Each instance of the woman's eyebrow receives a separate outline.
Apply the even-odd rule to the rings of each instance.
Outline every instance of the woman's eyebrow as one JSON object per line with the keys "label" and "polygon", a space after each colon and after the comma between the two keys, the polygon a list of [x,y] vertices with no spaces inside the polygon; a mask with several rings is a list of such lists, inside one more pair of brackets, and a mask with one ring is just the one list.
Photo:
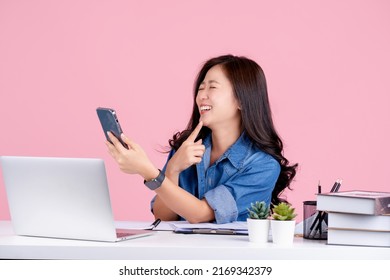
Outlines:
{"label": "woman's eyebrow", "polygon": [[209,80],[207,81],[203,81],[199,84],[202,85],[203,85],[207,83],[208,84],[215,83],[220,84],[218,81],[214,80]]}

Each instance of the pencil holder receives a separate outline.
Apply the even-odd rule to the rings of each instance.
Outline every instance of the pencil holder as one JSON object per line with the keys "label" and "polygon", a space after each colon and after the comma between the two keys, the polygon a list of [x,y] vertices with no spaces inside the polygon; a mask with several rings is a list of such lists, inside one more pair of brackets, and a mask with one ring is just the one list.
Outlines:
{"label": "pencil holder", "polygon": [[303,201],[303,214],[304,218],[303,223],[303,238],[307,239],[326,240],[328,232],[327,219],[327,213],[321,211],[317,211],[317,201]]}

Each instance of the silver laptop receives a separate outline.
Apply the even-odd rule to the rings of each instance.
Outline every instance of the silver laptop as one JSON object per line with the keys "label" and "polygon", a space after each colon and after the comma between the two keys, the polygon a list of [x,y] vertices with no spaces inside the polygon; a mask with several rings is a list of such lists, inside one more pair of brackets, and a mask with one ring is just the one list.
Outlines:
{"label": "silver laptop", "polygon": [[17,235],[59,238],[115,242],[152,234],[146,230],[115,230],[106,175],[104,161],[99,159],[25,157],[1,156],[0,159],[13,228]]}

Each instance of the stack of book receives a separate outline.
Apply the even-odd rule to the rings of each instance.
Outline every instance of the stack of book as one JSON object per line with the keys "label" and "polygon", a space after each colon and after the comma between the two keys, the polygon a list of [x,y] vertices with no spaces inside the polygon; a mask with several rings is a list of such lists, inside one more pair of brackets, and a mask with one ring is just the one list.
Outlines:
{"label": "stack of book", "polygon": [[343,192],[336,192],[317,194],[317,210],[327,214],[328,230],[328,244],[344,245],[379,246],[390,247],[390,193],[386,192],[358,191],[345,191]]}

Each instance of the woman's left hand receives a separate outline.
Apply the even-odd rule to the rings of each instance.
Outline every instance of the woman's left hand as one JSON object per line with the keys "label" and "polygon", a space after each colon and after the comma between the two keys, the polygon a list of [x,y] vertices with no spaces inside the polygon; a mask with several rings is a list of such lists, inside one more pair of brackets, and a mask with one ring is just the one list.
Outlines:
{"label": "woman's left hand", "polygon": [[144,151],[139,145],[128,138],[123,134],[121,134],[121,139],[128,145],[129,149],[126,149],[112,133],[108,132],[109,137],[112,143],[112,144],[108,141],[105,142],[111,155],[118,164],[119,167],[123,172],[131,174],[138,174],[145,178],[146,180],[154,178],[158,175],[158,169],[153,165]]}

